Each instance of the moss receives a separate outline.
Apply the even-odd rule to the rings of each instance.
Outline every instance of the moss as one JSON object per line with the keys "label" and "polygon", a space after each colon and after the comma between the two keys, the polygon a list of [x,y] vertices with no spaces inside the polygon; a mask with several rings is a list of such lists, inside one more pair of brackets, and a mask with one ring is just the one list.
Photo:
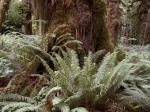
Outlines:
{"label": "moss", "polygon": [[105,3],[101,0],[94,0],[93,3],[93,23],[94,21],[93,26],[94,24],[93,29],[94,30],[93,33],[95,45],[95,50],[104,49],[106,49],[108,51],[112,51],[112,50],[114,47],[113,43],[110,41],[112,41],[110,37],[109,36],[108,30],[107,30],[105,22],[105,14],[106,10]]}
{"label": "moss", "polygon": [[[53,31],[58,25],[64,24],[73,24],[69,22],[70,18],[74,18],[73,19],[77,17],[77,12],[75,6],[75,5],[73,2],[71,5],[67,10],[63,10],[61,1],[58,1],[56,8],[52,15],[52,19],[51,17],[50,22],[48,30],[49,33]],[[70,25],[72,26],[74,25]]]}
{"label": "moss", "polygon": [[[85,14],[86,12],[90,13],[93,19],[92,21],[93,23],[93,36],[91,40],[89,34],[91,27],[92,29],[92,25],[90,25],[90,23],[85,24],[87,25],[81,25],[83,24],[79,23],[79,20],[83,19],[79,13],[76,5],[77,1],[78,0],[73,0],[71,5],[68,9],[64,11],[62,8],[62,4],[61,1],[58,1],[55,11],[54,11],[51,19],[50,22],[48,33],[52,32],[56,27],[57,26],[64,23],[69,25],[69,28],[72,34],[75,36],[75,32],[76,28],[84,26],[86,30],[86,39],[82,41],[86,44],[82,44],[85,46],[83,47],[88,47],[86,46],[87,44],[85,43],[93,43],[91,42],[94,38],[94,46],[96,51],[100,49],[107,49],[105,50],[110,51],[112,50],[114,46],[112,43],[107,30],[105,23],[105,11],[106,13],[105,3],[101,0],[93,0],[95,1],[87,0],[82,0],[79,2],[79,6],[81,2],[82,3],[84,7],[85,5],[89,7],[89,8],[86,9]],[[82,33],[79,35],[82,36]],[[80,37],[81,41],[82,40],[81,38],[83,37]],[[87,19],[86,17],[85,19]],[[90,46],[92,46],[91,44]],[[89,44],[88,45],[89,47]]]}

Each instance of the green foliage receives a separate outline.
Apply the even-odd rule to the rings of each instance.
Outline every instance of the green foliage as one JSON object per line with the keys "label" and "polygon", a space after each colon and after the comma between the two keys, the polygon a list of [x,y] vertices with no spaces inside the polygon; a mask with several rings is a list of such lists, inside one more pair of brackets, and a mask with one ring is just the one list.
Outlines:
{"label": "green foliage", "polygon": [[[41,62],[49,74],[49,78],[39,74],[34,74],[31,76],[39,77],[39,79],[43,78],[46,83],[40,89],[37,95],[33,96],[32,98],[23,96],[16,94],[0,94],[0,108],[2,112],[8,111],[17,112],[35,111],[37,112],[41,110],[48,111],[46,112],[53,111],[71,112],[78,111],[86,111],[86,109],[81,107],[87,107],[87,105],[95,110],[103,110],[102,108],[107,108],[110,103],[119,101],[119,104],[125,106],[126,109],[134,112],[141,110],[149,111],[150,109],[149,103],[150,99],[150,87],[149,83],[150,79],[150,55],[148,51],[150,46],[143,47],[139,46],[125,47],[115,49],[113,53],[108,53],[103,59],[101,63],[97,64],[97,58],[105,51],[99,51],[94,54],[94,53],[89,52],[88,56],[85,56],[84,59],[83,64],[80,63],[77,52],[73,50],[72,46],[67,44],[73,42],[74,44],[74,40],[69,33],[60,33],[61,29],[66,25],[61,25],[63,26],[58,26],[54,32],[45,38],[47,43],[46,42],[46,46],[51,46],[47,47],[41,46],[41,40],[35,37],[20,35],[4,35],[0,36],[0,50],[2,51],[0,55],[2,66],[0,70],[7,71],[11,66],[13,60],[23,66],[29,64],[31,61],[36,60],[41,61]],[[51,68],[47,60],[51,60],[56,68],[54,69]],[[29,85],[20,93],[24,95],[28,88],[33,87]],[[75,45],[81,47],[81,43],[75,40]],[[96,107],[103,107],[99,108]]]}
{"label": "green foliage", "polygon": [[[78,40],[75,40],[73,36],[69,33],[61,33],[61,30],[67,27],[66,26],[65,24],[61,25],[57,26],[55,30],[54,29],[53,33],[47,34],[47,36],[42,39],[42,43],[41,43],[42,45],[40,47],[36,45],[35,47],[35,45],[27,44],[27,41],[25,46],[24,44],[24,46],[25,48],[34,50],[39,52],[41,53],[37,55],[43,54],[42,55],[42,57],[44,57],[49,58],[50,54],[52,57],[53,53],[59,53],[57,54],[62,55],[65,50],[69,47],[71,49],[76,49],[78,52],[78,50],[82,50],[81,44],[83,43]],[[74,45],[75,46],[70,46],[70,45]]]}
{"label": "green foliage", "polygon": [[49,52],[58,52],[56,53],[61,54],[62,50],[66,50],[67,47],[68,49],[68,47],[72,49],[81,50],[82,50],[82,46],[81,48],[82,42],[80,41],[75,39],[71,34],[71,33],[66,32],[62,31],[64,30],[68,27],[67,26],[66,24],[62,24],[64,25],[60,25],[56,27],[52,33],[48,34],[47,35],[45,39],[44,38],[45,42],[43,46],[47,46],[43,48],[45,48],[49,51],[47,52],[51,51]]}
{"label": "green foliage", "polygon": [[[33,63],[31,62],[35,62],[35,56],[38,55],[44,57],[44,59],[49,59],[49,56],[56,52],[60,54],[61,55],[67,47],[70,47],[67,45],[74,45],[78,48],[81,48],[81,42],[73,38],[70,33],[65,33],[58,35],[60,36],[56,35],[62,30],[60,29],[66,27],[66,25],[59,25],[51,35],[50,33],[50,38],[48,35],[46,38],[47,41],[42,40],[41,37],[29,35],[29,36],[14,32],[10,33],[9,34],[0,36],[0,48],[1,52],[0,57],[2,60],[0,60],[1,64],[0,73],[4,76],[8,76],[12,73],[9,72],[15,72],[15,70],[19,70],[24,69],[26,70],[31,67]],[[16,69],[12,68],[15,67]],[[46,47],[49,46],[49,48]],[[2,73],[3,71],[3,75]]]}
{"label": "green foliage", "polygon": [[11,31],[23,32],[22,31],[22,27],[25,23],[26,22],[27,8],[24,7],[22,2],[19,2],[15,0],[13,0],[10,5],[10,7],[8,11],[7,18],[3,26],[5,28],[3,29],[4,31],[2,32],[10,30]]}
{"label": "green foliage", "polygon": [[70,112],[88,112],[88,110],[82,107],[79,107],[74,109]]}
{"label": "green foliage", "polygon": [[[62,89],[58,87],[56,87],[51,89],[46,87],[45,87],[43,88],[42,88],[40,92],[39,92],[37,96],[36,96],[32,99],[28,97],[23,96],[16,94],[1,94],[0,97],[0,105],[1,109],[0,107],[1,112],[11,111],[12,112],[24,112],[33,111],[35,112],[44,111],[43,109],[45,108],[48,102],[47,101],[49,97],[49,96],[53,96],[53,95],[57,94],[58,91]],[[71,112],[69,111],[74,112],[74,111],[81,112],[79,111],[83,112],[83,111],[87,112],[87,110],[85,108],[81,107],[70,110],[70,108],[66,105],[62,105],[61,107],[61,111],[64,112]],[[52,101],[54,106],[56,106],[61,100],[58,99],[54,97],[50,97],[54,99]],[[52,108],[48,108],[47,110],[52,110]],[[39,101],[40,99],[40,103]]]}
{"label": "green foliage", "polygon": [[[133,65],[132,69],[132,74],[130,76],[123,85],[125,89],[120,93],[119,92],[119,97],[121,98],[122,104],[123,102],[130,111],[135,111],[135,112],[139,110],[150,111],[149,100],[150,102],[150,87],[149,83],[150,75],[150,59],[149,57],[150,55],[148,51],[149,51],[149,46],[142,47],[140,46],[132,46],[125,48],[124,47],[124,51],[126,51],[126,54],[132,56],[129,63],[132,63]],[[130,105],[129,103],[130,101]]]}
{"label": "green foliage", "polygon": [[22,95],[12,94],[1,94],[0,97],[0,101],[6,100],[4,101],[6,102],[0,102],[0,107],[2,107],[1,110],[1,112],[5,112],[9,110],[9,111],[14,112],[21,112],[34,111],[38,111],[40,109],[40,105],[42,104],[38,104],[40,103],[28,97],[20,96]]}
{"label": "green foliage", "polygon": [[[53,56],[49,56],[53,62],[56,68],[55,72],[51,69],[45,60],[38,56],[38,57],[46,68],[52,80],[44,79],[47,81],[47,85],[42,88],[36,96],[31,99],[23,96],[18,95],[16,96],[12,94],[8,95],[0,95],[0,99],[2,98],[7,102],[2,102],[2,110],[13,110],[20,109],[20,111],[24,110],[24,112],[28,110],[37,110],[45,108],[49,111],[54,111],[59,110],[63,112],[86,111],[86,109],[82,108],[75,108],[78,107],[86,107],[86,103],[97,110],[97,106],[103,107],[107,107],[111,101],[119,100],[121,105],[123,105],[129,110],[133,112],[139,111],[140,109],[144,110],[149,111],[149,93],[150,95],[149,89],[150,61],[146,58],[140,55],[136,56],[128,51],[126,54],[127,55],[120,60],[120,56],[121,50],[117,49],[112,53],[108,53],[104,58],[100,65],[100,66],[95,63],[93,59],[96,54],[89,53],[89,55],[84,58],[84,65],[80,66],[78,57],[75,51],[68,49],[67,48],[67,52],[63,52],[63,56],[62,57],[56,53],[53,53]],[[57,87],[51,87],[53,80],[56,86]],[[45,77],[35,73],[34,76]],[[49,99],[51,102],[50,104]],[[49,107],[46,106],[49,105]]]}
{"label": "green foliage", "polygon": [[143,36],[145,31],[146,23],[146,18],[148,14],[147,15],[148,9],[146,8],[144,8],[148,6],[148,1],[144,0],[120,0],[120,4],[119,6],[121,10],[120,12],[122,13],[120,20],[122,24],[121,35],[120,34],[121,39],[120,41],[124,40],[125,41],[127,34],[127,32],[129,37],[128,41],[129,39],[129,44],[139,44],[141,45],[143,41]]}
{"label": "green foliage", "polygon": [[[139,55],[139,57],[132,54],[127,53],[126,57],[121,60],[120,61],[118,55],[121,52],[116,49],[112,54],[108,53],[104,58],[103,62],[101,63],[99,69],[97,66],[92,60],[92,56],[93,57],[91,53],[89,53],[88,57],[83,58],[85,59],[83,67],[79,67],[79,61],[75,52],[69,50],[67,54],[66,55],[65,53],[63,58],[58,55],[59,54],[54,54],[56,59],[52,58],[57,70],[56,71],[52,73],[52,69],[50,73],[58,87],[61,87],[64,96],[63,105],[68,105],[70,108],[76,102],[81,102],[76,105],[77,106],[84,106],[82,105],[86,103],[84,102],[89,102],[92,107],[99,105],[107,104],[108,99],[112,99],[112,100],[118,97],[126,107],[131,109],[133,111],[143,108],[146,110],[149,110],[149,84],[148,85],[149,79],[149,68],[150,62],[147,60],[143,59],[143,57]],[[44,60],[41,60],[43,64],[46,63]],[[46,65],[44,66],[48,68],[48,64],[44,64]],[[120,87],[124,87],[126,89],[120,89]],[[130,105],[127,103],[130,101]],[[122,91],[120,92],[118,94],[118,91]],[[62,106],[62,101],[60,103]]]}
{"label": "green foliage", "polygon": [[2,57],[0,57],[0,77],[3,77],[10,76],[14,73],[13,66],[11,63],[11,61],[6,59]]}
{"label": "green foliage", "polygon": [[[61,91],[63,92],[64,101],[63,101],[65,105],[73,106],[71,105],[76,102],[80,102],[77,106],[83,106],[84,103],[89,102],[90,102],[90,105],[95,106],[100,102],[102,101],[103,103],[113,95],[114,95],[123,82],[128,77],[131,72],[127,73],[124,71],[128,71],[132,68],[132,64],[127,66],[127,62],[130,60],[128,58],[123,60],[120,62],[116,63],[118,51],[117,50],[113,53],[111,54],[107,54],[99,68],[98,70],[98,66],[93,61],[94,54],[90,53],[89,54],[88,56],[84,58],[84,66],[80,67],[78,58],[76,52],[72,50],[67,50],[68,53],[64,53],[63,59],[62,57],[61,57],[57,54],[55,54],[55,58],[53,58],[53,61],[57,70],[58,71],[51,72],[53,71],[51,70],[50,74],[54,80],[57,86],[61,87]],[[50,69],[50,68],[42,58],[41,60],[42,62],[46,68]]]}
{"label": "green foliage", "polygon": [[33,60],[34,56],[34,51],[26,48],[24,46],[28,44],[29,45],[35,46],[39,46],[41,39],[37,37],[34,38],[30,36],[30,37],[23,35],[19,35],[14,33],[10,34],[12,33],[5,35],[1,35],[0,38],[0,60],[0,76],[9,76],[13,74],[11,73],[14,73],[16,69],[21,69],[21,68],[26,66],[27,64]]}

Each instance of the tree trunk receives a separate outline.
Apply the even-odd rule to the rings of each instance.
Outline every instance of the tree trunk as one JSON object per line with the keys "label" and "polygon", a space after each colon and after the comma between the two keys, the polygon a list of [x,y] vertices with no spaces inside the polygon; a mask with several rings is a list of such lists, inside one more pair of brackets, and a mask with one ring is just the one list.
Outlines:
{"label": "tree trunk", "polygon": [[39,28],[38,27],[39,31],[38,32],[40,33],[38,34],[44,35],[46,32],[48,27],[49,19],[49,0],[31,0],[32,8],[32,12],[35,20],[32,21],[35,22]]}
{"label": "tree trunk", "polygon": [[32,16],[31,12],[27,12],[26,21],[27,21],[25,25],[25,34],[30,35],[32,34],[32,21],[31,23]]}
{"label": "tree trunk", "polygon": [[51,17],[49,27],[49,32],[53,31],[54,28],[61,24],[66,24],[69,26],[68,28],[75,38],[82,41],[83,43],[83,47],[87,53],[89,50],[92,51],[103,49],[107,49],[105,50],[110,51],[113,49],[113,45],[109,36],[105,23],[105,14],[106,10],[105,3],[101,0],[93,0],[95,1],[89,0],[90,1],[84,0],[61,0],[63,1],[59,1],[56,3],[50,3],[51,11]]}
{"label": "tree trunk", "polygon": [[110,36],[108,32],[108,29],[106,27],[105,15],[106,11],[106,7],[105,3],[101,0],[93,0],[92,10],[93,16],[93,26],[94,24],[93,30],[93,34],[95,49],[96,51],[102,49],[106,49],[107,53],[108,51],[112,51],[114,47],[114,43],[112,42],[112,38]]}
{"label": "tree trunk", "polygon": [[2,26],[6,18],[6,12],[8,11],[10,2],[12,1],[10,0],[0,0],[0,32],[2,30]]}
{"label": "tree trunk", "polygon": [[74,36],[77,39],[82,41],[83,43],[83,47],[85,50],[87,54],[88,50],[93,51],[101,49],[107,49],[105,50],[110,51],[113,49],[113,45],[110,38],[106,27],[105,20],[105,14],[106,10],[105,3],[101,0],[75,0],[61,0],[57,1],[53,0],[32,0],[32,9],[36,20],[43,20],[47,22],[47,24],[46,25],[43,21],[40,25],[41,32],[43,35],[47,32],[47,28],[48,28],[48,32],[50,32],[54,30],[58,25],[63,24],[67,24],[70,31]]}
{"label": "tree trunk", "polygon": [[23,0],[24,7],[28,8],[27,9],[27,10],[26,14],[27,12],[26,18],[26,22],[24,26],[25,26],[25,34],[30,35],[32,34],[32,19],[31,6],[31,1],[29,0],[25,0],[24,2]]}
{"label": "tree trunk", "polygon": [[143,45],[144,45],[148,43],[150,43],[150,8],[148,11],[146,25],[144,34],[144,38]]}
{"label": "tree trunk", "polygon": [[120,17],[119,4],[119,0],[107,0],[107,17],[106,21],[107,23],[107,27],[109,31],[110,36],[113,40],[115,45],[117,45],[118,41],[117,43],[118,39],[118,33],[120,21]]}

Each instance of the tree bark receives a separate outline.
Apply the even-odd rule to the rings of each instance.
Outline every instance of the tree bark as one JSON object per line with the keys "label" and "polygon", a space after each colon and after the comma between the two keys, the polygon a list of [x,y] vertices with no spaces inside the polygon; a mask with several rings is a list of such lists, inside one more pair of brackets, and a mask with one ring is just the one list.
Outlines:
{"label": "tree bark", "polygon": [[107,26],[110,36],[113,40],[115,42],[113,42],[116,46],[118,42],[117,43],[118,39],[118,33],[120,21],[120,17],[119,4],[119,0],[107,0],[107,16],[106,23],[107,21]]}
{"label": "tree bark", "polygon": [[66,24],[69,26],[68,28],[75,38],[82,41],[83,43],[83,48],[84,48],[86,53],[88,53],[88,51],[96,51],[102,49],[106,49],[107,51],[111,51],[113,48],[114,47],[110,37],[109,36],[108,31],[106,27],[105,20],[105,14],[106,10],[105,3],[101,0],[93,0],[95,1],[89,0],[90,1],[84,0],[61,0],[63,1],[58,1],[58,2],[54,4],[51,3],[51,7],[53,8],[52,12],[50,12],[52,16],[51,17],[49,26],[48,31],[50,32],[59,25],[62,24]]}
{"label": "tree bark", "polygon": [[6,12],[8,11],[10,2],[12,1],[10,0],[0,0],[0,30],[1,32],[2,28],[4,22],[6,18]]}
{"label": "tree bark", "polygon": [[38,27],[39,31],[39,34],[43,35],[47,32],[49,20],[49,0],[31,0],[32,8],[32,12],[35,19],[34,21],[33,19],[33,23],[35,20],[36,24],[38,24],[39,28]]}
{"label": "tree bark", "polygon": [[148,11],[146,25],[144,34],[144,38],[143,45],[144,45],[150,42],[150,8]]}
{"label": "tree bark", "polygon": [[40,28],[43,36],[48,30],[49,33],[55,29],[58,25],[63,24],[67,24],[68,28],[75,38],[82,41],[83,43],[83,49],[84,47],[86,53],[88,53],[88,51],[95,51],[102,49],[107,49],[105,50],[110,51],[112,50],[114,46],[108,33],[108,31],[106,27],[105,18],[105,14],[106,10],[105,3],[101,0],[60,0],[56,2],[55,0],[32,0],[32,8],[33,14],[37,20],[38,19],[43,20],[47,22],[47,24],[42,23]]}
{"label": "tree bark", "polygon": [[24,0],[23,3],[25,8],[26,6],[27,10],[26,15],[27,13],[26,18],[26,22],[24,26],[25,26],[25,34],[30,35],[32,34],[32,18],[31,5],[31,1],[29,0]]}
{"label": "tree bark", "polygon": [[106,49],[107,53],[108,51],[112,51],[114,47],[114,43],[112,42],[112,38],[110,36],[108,32],[108,30],[106,26],[105,16],[106,12],[106,7],[105,3],[101,0],[93,0],[92,10],[93,16],[93,23],[94,27],[93,30],[93,34],[95,49],[96,51],[102,49]]}

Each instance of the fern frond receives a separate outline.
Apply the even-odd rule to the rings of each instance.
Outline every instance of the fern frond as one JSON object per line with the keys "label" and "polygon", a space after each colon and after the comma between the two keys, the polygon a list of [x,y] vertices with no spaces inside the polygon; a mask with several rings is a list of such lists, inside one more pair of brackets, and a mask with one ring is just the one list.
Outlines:
{"label": "fern frond", "polygon": [[55,87],[51,89],[47,92],[45,99],[46,101],[50,95],[55,92],[60,91],[63,89],[60,87]]}
{"label": "fern frond", "polygon": [[71,40],[75,38],[73,37],[72,37],[70,33],[66,33],[60,36],[56,39],[56,45],[58,45],[63,42],[65,41],[63,40]]}
{"label": "fern frond", "polygon": [[78,40],[70,40],[68,41],[61,46],[66,46],[70,44],[80,44],[78,45],[82,44],[82,42]]}
{"label": "fern frond", "polygon": [[111,54],[109,53],[104,57],[103,61],[98,70],[98,74],[96,76],[95,82],[98,84],[100,84],[101,80],[104,78],[107,73],[112,71],[115,65],[116,58],[117,54],[117,52],[115,52]]}
{"label": "fern frond", "polygon": [[9,100],[7,101],[11,100],[16,101],[21,101],[30,103],[37,104],[38,102],[28,97],[23,96],[16,94],[0,94],[0,100]]}
{"label": "fern frond", "polygon": [[38,47],[31,45],[25,45],[22,47],[27,48],[29,48],[33,50],[35,50],[41,52],[44,56],[49,58],[50,54],[43,50],[39,47]]}
{"label": "fern frond", "polygon": [[98,58],[103,54],[104,54],[105,50],[100,50],[96,52],[95,52],[92,57],[93,58],[93,62],[95,62],[96,63]]}
{"label": "fern frond", "polygon": [[86,108],[82,107],[77,107],[79,108],[72,109],[71,112],[88,112],[88,110]]}
{"label": "fern frond", "polygon": [[43,78],[47,83],[48,84],[50,85],[51,82],[44,76],[40,74],[32,74],[32,76],[37,76],[35,77]]}
{"label": "fern frond", "polygon": [[33,111],[38,112],[40,110],[40,106],[36,106],[32,105],[34,106],[24,107],[20,109],[17,109],[16,112],[24,112]]}
{"label": "fern frond", "polygon": [[[75,77],[78,75],[80,74],[78,74],[81,69],[80,70],[79,60],[77,55],[75,51],[72,50],[71,49],[69,54],[69,51],[68,51],[70,59],[70,60],[67,58],[65,58],[65,59],[68,65],[69,65],[69,63],[71,64],[70,65],[73,75],[75,75]],[[67,62],[67,60],[71,61],[69,62]]]}
{"label": "fern frond", "polygon": [[95,74],[97,73],[97,68],[96,63],[93,62],[92,57],[92,53],[90,52],[88,56],[84,58],[84,65],[81,71],[81,73],[79,77],[79,82],[81,83],[79,83],[81,88],[84,90],[86,90],[91,89],[94,85],[93,86],[94,83],[93,82],[95,78]]}
{"label": "fern frond", "polygon": [[58,69],[62,71],[61,72],[65,74],[65,73],[69,73],[70,68],[69,67],[67,63],[66,63],[64,59],[63,61],[63,58],[59,55],[55,53],[55,55],[58,65],[59,63]]}
{"label": "fern frond", "polygon": [[66,24],[62,24],[62,25],[57,26],[55,30],[52,32],[55,34],[60,31],[58,30],[62,30],[61,29],[66,27],[67,25]]}
{"label": "fern frond", "polygon": [[[122,61],[115,67],[114,68],[112,71],[113,72],[108,73],[101,82],[103,83],[103,84],[100,94],[100,95],[104,96],[102,95],[107,94],[107,96],[109,96],[108,94],[112,95],[112,92],[113,94],[116,90],[117,89],[120,87],[124,80],[128,78],[128,77],[132,72],[130,70],[132,67],[132,65],[128,64],[127,63],[128,60],[125,59]],[[125,72],[128,71],[127,73]]]}
{"label": "fern frond", "polygon": [[49,74],[53,77],[54,77],[54,72],[53,71],[49,66],[45,60],[38,56],[37,56],[41,61],[42,63],[45,67]]}
{"label": "fern frond", "polygon": [[6,105],[6,106],[3,107],[1,111],[3,112],[7,112],[5,111],[10,110],[8,111],[13,110],[16,108],[23,108],[27,107],[32,106],[32,104],[23,102],[11,102],[11,103]]}

